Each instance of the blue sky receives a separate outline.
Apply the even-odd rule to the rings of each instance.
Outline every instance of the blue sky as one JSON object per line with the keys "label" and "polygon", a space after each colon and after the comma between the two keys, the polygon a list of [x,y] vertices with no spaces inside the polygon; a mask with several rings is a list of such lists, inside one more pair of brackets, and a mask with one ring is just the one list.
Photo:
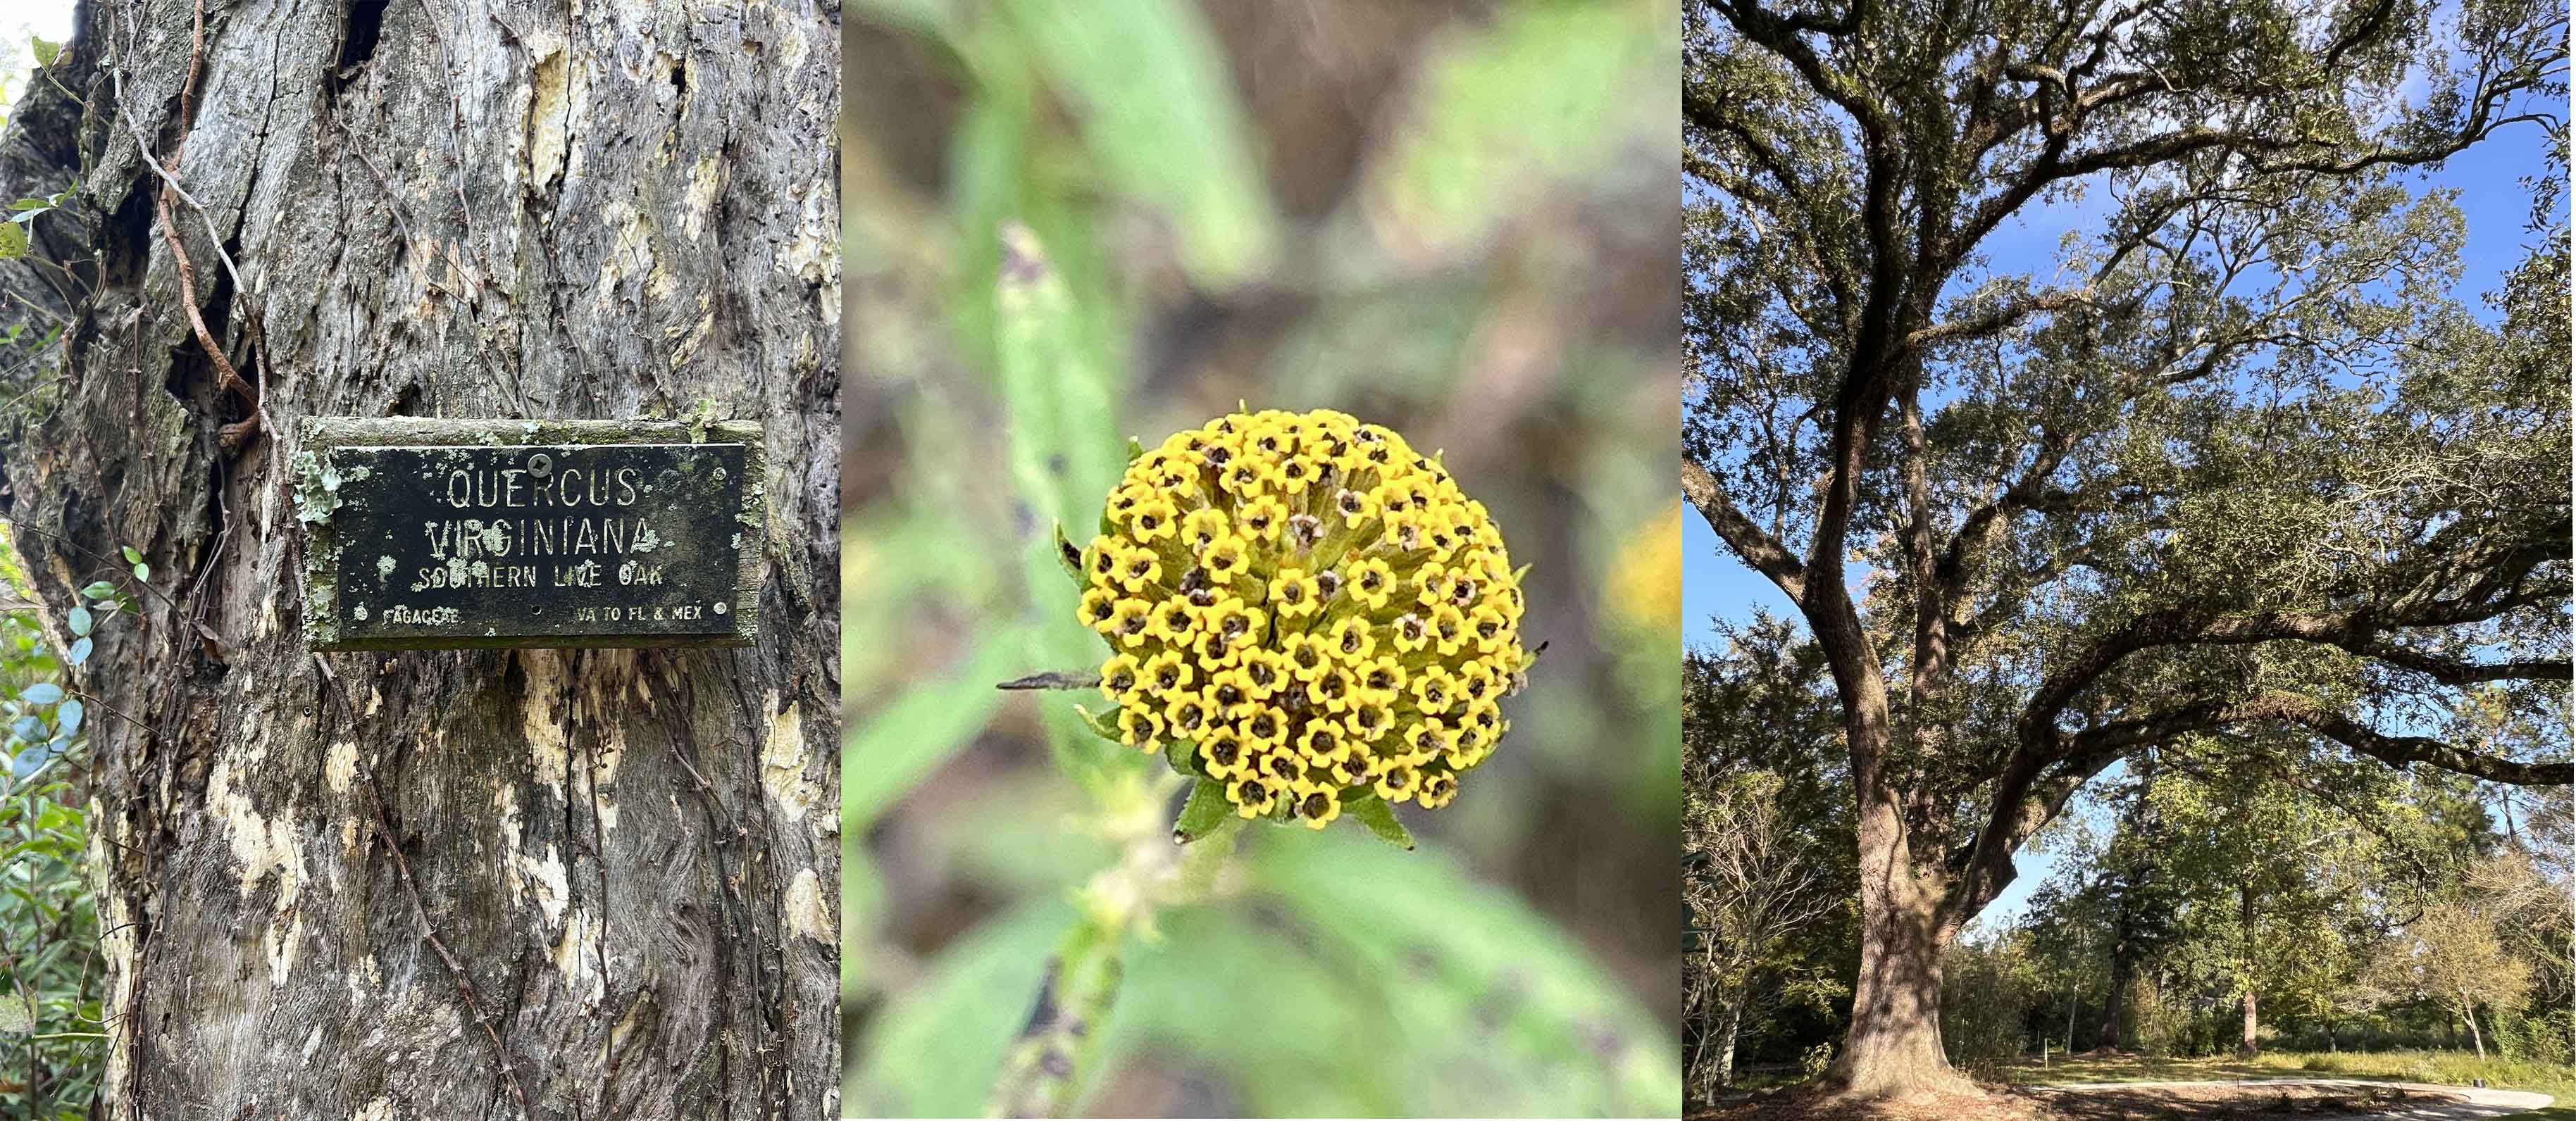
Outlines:
{"label": "blue sky", "polygon": [[[2522,261],[2529,236],[2524,227],[2530,200],[2521,178],[2544,173],[2544,137],[2537,125],[2517,125],[2455,157],[2439,170],[2407,178],[2408,187],[2420,193],[2447,188],[2455,190],[2468,230],[2457,296],[2487,317],[2478,295],[2499,288],[2503,274]],[[1776,588],[1729,553],[1696,512],[1685,511],[1683,549],[1685,641],[1700,646],[1714,643],[1714,619],[1748,620],[1758,608],[1794,620],[1798,614]],[[2029,271],[2048,274],[2062,234],[2108,209],[2108,202],[2097,189],[2078,205],[2053,209],[2029,208],[1987,243],[1993,264],[2001,272]],[[1982,917],[1979,926],[1992,930],[2025,910],[2032,891],[2053,872],[2055,858],[2025,851],[2015,862],[2019,877]]]}

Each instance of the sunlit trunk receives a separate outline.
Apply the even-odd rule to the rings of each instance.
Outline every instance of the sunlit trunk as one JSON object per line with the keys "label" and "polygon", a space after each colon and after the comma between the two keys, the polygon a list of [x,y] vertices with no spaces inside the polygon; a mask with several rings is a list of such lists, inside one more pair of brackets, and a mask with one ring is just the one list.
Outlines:
{"label": "sunlit trunk", "polygon": [[2240,915],[2246,953],[2244,990],[2241,997],[2242,1031],[2238,1052],[2240,1059],[2251,1059],[2259,1053],[2257,995],[2252,983],[2252,952],[2254,921],[2254,899],[2252,886],[2240,885]]}
{"label": "sunlit trunk", "polygon": [[2237,1055],[2243,1059],[2250,1059],[2259,1054],[2257,996],[2253,989],[2249,988],[2241,995],[2242,1033]]}
{"label": "sunlit trunk", "polygon": [[1939,1022],[1943,951],[1950,935],[1939,919],[1938,895],[1919,878],[1906,851],[1901,819],[1892,800],[1865,798],[1859,832],[1859,854],[1863,871],[1861,959],[1850,1028],[1829,1079],[1845,1095],[1866,1098],[1901,1097],[1925,1091],[1974,1092],[1974,1087],[1952,1070],[1943,1049]]}
{"label": "sunlit trunk", "polygon": [[1742,1018],[1744,995],[1738,992],[1722,999],[1711,1045],[1714,1049],[1714,1085],[1720,1089],[1731,1088],[1736,1044]]}

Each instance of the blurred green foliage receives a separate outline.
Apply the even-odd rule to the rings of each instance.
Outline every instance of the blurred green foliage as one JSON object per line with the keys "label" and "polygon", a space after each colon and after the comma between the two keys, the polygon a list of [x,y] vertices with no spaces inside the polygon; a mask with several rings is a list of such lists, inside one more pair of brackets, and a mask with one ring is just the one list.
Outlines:
{"label": "blurred green foliage", "polygon": [[1424,844],[1405,854],[1354,830],[1254,830],[1208,901],[1166,909],[1126,943],[1124,984],[1078,1087],[1077,1109],[1107,1114],[1646,1115],[1677,1109],[1679,615],[1670,479],[1678,450],[1677,10],[1670,2],[1243,5],[1157,0],[863,3],[845,54],[845,567],[844,1017],[851,1114],[940,1116],[981,1112],[1054,952],[1078,917],[1070,893],[1121,857],[1115,820],[1153,760],[1081,734],[1073,695],[1006,696],[992,682],[1099,661],[1052,551],[1056,522],[1084,537],[1134,435],[1147,443],[1235,407],[1342,408],[1436,448],[1533,570],[1526,633],[1552,643],[1528,690],[1507,704],[1516,728],[1459,802],[1435,814],[1399,811]]}

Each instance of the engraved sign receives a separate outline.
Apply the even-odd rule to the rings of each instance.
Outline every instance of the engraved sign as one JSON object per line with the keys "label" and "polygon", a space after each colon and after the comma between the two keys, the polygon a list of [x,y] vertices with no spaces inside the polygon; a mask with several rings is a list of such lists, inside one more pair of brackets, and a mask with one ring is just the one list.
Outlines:
{"label": "engraved sign", "polygon": [[654,422],[550,422],[321,418],[306,420],[297,461],[297,516],[307,528],[305,632],[312,649],[745,645],[756,635],[762,463],[757,425]]}

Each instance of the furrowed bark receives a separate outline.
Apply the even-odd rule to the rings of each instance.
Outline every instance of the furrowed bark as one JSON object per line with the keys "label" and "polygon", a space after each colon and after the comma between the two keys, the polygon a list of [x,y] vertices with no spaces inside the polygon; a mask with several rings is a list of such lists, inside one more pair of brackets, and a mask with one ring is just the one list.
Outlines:
{"label": "furrowed bark", "polygon": [[1907,848],[1904,825],[1896,801],[1871,785],[1862,786],[1858,839],[1861,868],[1861,960],[1844,1048],[1825,1077],[1840,1093],[1861,1099],[1900,1098],[1927,1092],[1975,1093],[1973,1085],[1953,1072],[1942,1047],[1939,1018],[1943,952],[1955,932],[1941,920],[1943,887],[1936,872],[1919,868]]}
{"label": "furrowed bark", "polygon": [[[101,624],[96,654],[70,683],[95,698],[91,757],[109,1027],[104,1117],[821,1118],[837,1116],[837,4],[584,5],[431,0],[348,6],[273,0],[94,0],[54,77],[88,103],[67,139],[81,153],[97,284],[74,302],[59,387],[0,428],[8,516],[39,596],[58,614],[94,579],[123,583],[141,610]],[[308,654],[302,644],[293,421],[309,415],[755,419],[767,426],[761,641],[745,649]],[[148,588],[119,573],[128,544],[152,564]]]}

